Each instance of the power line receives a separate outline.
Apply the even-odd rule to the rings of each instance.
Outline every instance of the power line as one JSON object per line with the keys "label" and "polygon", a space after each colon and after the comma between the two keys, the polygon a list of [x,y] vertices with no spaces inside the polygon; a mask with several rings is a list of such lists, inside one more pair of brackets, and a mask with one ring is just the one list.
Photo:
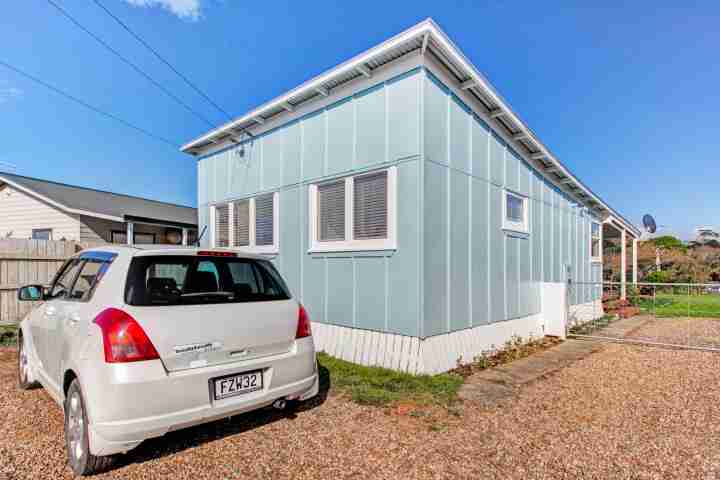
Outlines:
{"label": "power line", "polygon": [[82,30],[115,55],[171,98],[181,105],[187,110],[213,128],[216,126],[212,122],[188,105],[153,78],[99,37],[93,33],[81,24],[65,10],[52,0],[46,0],[53,6],[76,26]]}
{"label": "power line", "polygon": [[83,106],[88,109],[106,117],[114,120],[149,137],[169,145],[175,148],[179,148],[178,144],[161,136],[156,135],[121,118],[113,114],[107,112],[84,101],[22,70],[0,59],[0,64],[22,76],[35,82]]}
{"label": "power line", "polygon": [[234,119],[230,114],[215,102],[198,87],[179,71],[137,34],[125,23],[115,15],[98,0],[93,0],[95,4],[99,6],[103,10],[131,35],[162,62],[174,72],[188,85],[230,120]]}

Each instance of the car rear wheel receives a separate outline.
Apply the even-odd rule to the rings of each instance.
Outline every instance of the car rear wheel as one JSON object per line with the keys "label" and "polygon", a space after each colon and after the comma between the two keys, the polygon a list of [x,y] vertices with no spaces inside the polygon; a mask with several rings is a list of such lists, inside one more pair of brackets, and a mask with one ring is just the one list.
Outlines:
{"label": "car rear wheel", "polygon": [[65,429],[66,449],[70,466],[76,475],[91,475],[103,471],[111,464],[112,458],[95,456],[89,450],[89,426],[84,401],[78,380],[74,379],[71,384],[66,395],[64,408],[65,412]]}
{"label": "car rear wheel", "polygon": [[22,335],[18,335],[18,384],[20,389],[25,390],[36,388],[39,384],[31,379],[31,375],[29,362],[26,348],[25,348]]}

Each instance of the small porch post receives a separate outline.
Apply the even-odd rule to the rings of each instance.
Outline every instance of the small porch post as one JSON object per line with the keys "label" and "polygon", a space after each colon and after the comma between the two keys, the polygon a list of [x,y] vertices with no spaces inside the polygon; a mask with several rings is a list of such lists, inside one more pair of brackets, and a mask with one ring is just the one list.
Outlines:
{"label": "small porch post", "polygon": [[621,278],[621,299],[625,301],[627,294],[627,247],[626,245],[627,241],[627,237],[626,230],[623,228],[621,231],[621,266],[620,270]]}
{"label": "small porch post", "polygon": [[129,245],[133,245],[134,243],[134,223],[132,222],[127,222],[126,238],[128,246]]}
{"label": "small porch post", "polygon": [[633,237],[632,252],[632,267],[633,283],[636,287],[638,280],[638,239]]}
{"label": "small porch post", "polygon": [[187,246],[188,244],[188,230],[187,228],[183,228],[182,231],[182,244],[183,246]]}

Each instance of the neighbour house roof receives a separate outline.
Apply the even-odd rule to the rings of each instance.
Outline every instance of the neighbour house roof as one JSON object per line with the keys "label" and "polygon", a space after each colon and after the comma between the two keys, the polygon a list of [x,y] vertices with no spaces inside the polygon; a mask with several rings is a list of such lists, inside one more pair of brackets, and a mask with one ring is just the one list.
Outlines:
{"label": "neighbour house roof", "polygon": [[0,172],[0,186],[6,184],[48,203],[67,213],[85,215],[120,222],[135,221],[139,223],[152,223],[170,226],[187,227],[197,227],[197,212],[195,208],[126,195],[71,185],[13,174]]}
{"label": "neighbour house roof", "polygon": [[470,93],[485,109],[484,113],[491,124],[505,133],[516,147],[553,182],[578,201],[606,217],[613,218],[635,236],[640,236],[640,230],[614,210],[564,166],[518,116],[489,82],[464,55],[432,19],[427,19],[383,43],[364,52],[246,114],[215,129],[181,147],[182,151],[195,155],[207,152],[230,143],[239,143],[242,135],[261,129],[263,124],[280,116],[290,114],[301,105],[327,97],[335,89],[361,77],[371,77],[374,71],[394,61],[412,54],[432,56],[450,72],[456,83],[455,87]]}

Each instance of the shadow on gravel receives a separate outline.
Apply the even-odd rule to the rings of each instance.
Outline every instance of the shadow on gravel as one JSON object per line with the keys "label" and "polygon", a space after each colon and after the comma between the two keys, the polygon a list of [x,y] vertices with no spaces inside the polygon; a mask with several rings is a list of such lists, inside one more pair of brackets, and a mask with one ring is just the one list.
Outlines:
{"label": "shadow on gravel", "polygon": [[326,401],[330,388],[330,371],[325,367],[319,364],[319,372],[320,382],[318,395],[312,399],[301,403],[291,403],[284,411],[278,411],[269,407],[177,431],[169,433],[163,436],[145,441],[140,446],[124,455],[118,455],[108,470],[113,470],[136,463],[140,463],[174,454],[203,444],[248,431],[284,419],[295,419],[298,413],[315,409]]}

